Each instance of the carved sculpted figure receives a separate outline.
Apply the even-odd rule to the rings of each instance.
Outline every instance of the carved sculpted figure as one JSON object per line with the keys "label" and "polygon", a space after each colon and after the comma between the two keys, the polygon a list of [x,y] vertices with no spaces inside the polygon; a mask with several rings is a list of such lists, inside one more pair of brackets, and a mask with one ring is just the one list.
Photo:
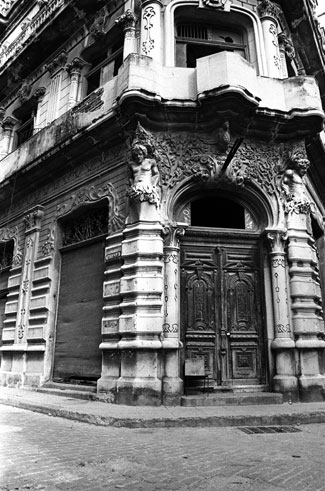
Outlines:
{"label": "carved sculpted figure", "polygon": [[282,178],[281,186],[286,200],[286,211],[306,212],[310,207],[310,203],[307,195],[304,177],[309,167],[309,162],[306,158],[302,158],[293,154],[290,159],[289,165]]}
{"label": "carved sculpted figure", "polygon": [[132,161],[129,166],[130,182],[129,197],[138,201],[147,201],[150,203],[159,204],[159,195],[158,188],[159,172],[156,160],[148,155],[148,151],[146,146],[139,143],[135,143],[132,148]]}

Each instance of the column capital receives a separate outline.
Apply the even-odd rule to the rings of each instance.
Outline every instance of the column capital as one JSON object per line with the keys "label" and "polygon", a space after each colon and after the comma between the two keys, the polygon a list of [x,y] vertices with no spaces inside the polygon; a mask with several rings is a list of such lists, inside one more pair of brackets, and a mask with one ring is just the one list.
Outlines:
{"label": "column capital", "polygon": [[71,75],[74,73],[80,74],[80,73],[82,69],[86,64],[86,62],[80,58],[79,57],[75,57],[72,61],[67,64],[66,64],[65,68],[67,72]]}
{"label": "column capital", "polygon": [[167,224],[163,226],[162,233],[165,243],[165,247],[169,247],[177,249],[179,248],[179,241],[181,237],[185,235],[186,229],[188,226],[188,224],[183,223],[179,223],[177,224],[173,224],[171,225]]}
{"label": "column capital", "polygon": [[1,124],[2,128],[6,131],[7,130],[12,130],[15,125],[18,121],[17,119],[11,116],[7,116],[2,122]]}
{"label": "column capital", "polygon": [[149,5],[153,4],[157,4],[161,7],[163,7],[163,2],[160,0],[140,0],[141,4],[141,7],[144,8]]}
{"label": "column capital", "polygon": [[120,26],[124,31],[135,29],[135,26],[137,22],[138,18],[134,12],[130,9],[127,9],[119,18],[115,20],[116,25]]}
{"label": "column capital", "polygon": [[286,229],[266,229],[265,232],[266,232],[266,236],[270,245],[271,249],[271,252],[277,254],[282,254],[284,253],[284,249],[288,238],[287,231]]}
{"label": "column capital", "polygon": [[270,0],[262,0],[262,2],[257,6],[258,13],[261,19],[265,18],[266,17],[270,17],[274,19],[275,20],[277,20],[279,13],[279,7],[276,5]]}
{"label": "column capital", "polygon": [[23,220],[25,225],[25,232],[26,234],[36,231],[34,230],[39,230],[41,226],[41,220],[44,214],[43,207],[44,206],[38,205],[28,211]]}

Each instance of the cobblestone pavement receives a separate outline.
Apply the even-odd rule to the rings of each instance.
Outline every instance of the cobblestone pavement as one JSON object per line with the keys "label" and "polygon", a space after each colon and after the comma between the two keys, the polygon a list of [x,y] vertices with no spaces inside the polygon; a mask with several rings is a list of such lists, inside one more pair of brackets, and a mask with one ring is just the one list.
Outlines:
{"label": "cobblestone pavement", "polygon": [[123,489],[138,491],[174,490],[267,491],[285,490],[296,491],[325,491],[325,424],[318,424],[299,426],[300,432],[288,433],[247,434],[239,428],[206,428],[138,429],[99,427],[0,405],[0,491],[18,490],[47,491],[57,490],[92,491]]}

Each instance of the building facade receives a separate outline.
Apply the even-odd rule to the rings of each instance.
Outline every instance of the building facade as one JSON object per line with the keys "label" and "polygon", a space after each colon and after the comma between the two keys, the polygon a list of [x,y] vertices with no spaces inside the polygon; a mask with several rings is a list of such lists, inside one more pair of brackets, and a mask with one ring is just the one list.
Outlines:
{"label": "building facade", "polygon": [[[4,0],[0,2],[0,235],[1,385],[40,387],[52,383],[94,385],[102,399],[122,404],[179,404],[184,392],[198,393],[207,382],[210,390],[250,390],[282,393],[285,399],[312,401],[325,399],[325,335],[322,303],[325,289],[325,156],[323,131],[325,87],[324,37],[315,15],[315,0],[82,0]],[[193,377],[196,366],[204,369],[204,377]]]}

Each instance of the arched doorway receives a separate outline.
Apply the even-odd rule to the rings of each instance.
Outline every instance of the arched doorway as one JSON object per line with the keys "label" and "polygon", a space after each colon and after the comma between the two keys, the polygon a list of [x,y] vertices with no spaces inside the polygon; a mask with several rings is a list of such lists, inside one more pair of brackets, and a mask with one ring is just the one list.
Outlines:
{"label": "arched doorway", "polygon": [[[202,197],[194,198],[182,209],[183,216],[187,216],[189,226],[181,240],[180,264],[181,270],[181,339],[183,343],[183,363],[187,359],[204,358],[205,371],[214,387],[264,385],[267,381],[267,374],[264,309],[264,286],[261,247],[261,228],[256,215],[241,201],[219,193],[215,194],[211,193]],[[185,383],[190,384],[189,389],[198,388],[201,384],[190,377]]]}

